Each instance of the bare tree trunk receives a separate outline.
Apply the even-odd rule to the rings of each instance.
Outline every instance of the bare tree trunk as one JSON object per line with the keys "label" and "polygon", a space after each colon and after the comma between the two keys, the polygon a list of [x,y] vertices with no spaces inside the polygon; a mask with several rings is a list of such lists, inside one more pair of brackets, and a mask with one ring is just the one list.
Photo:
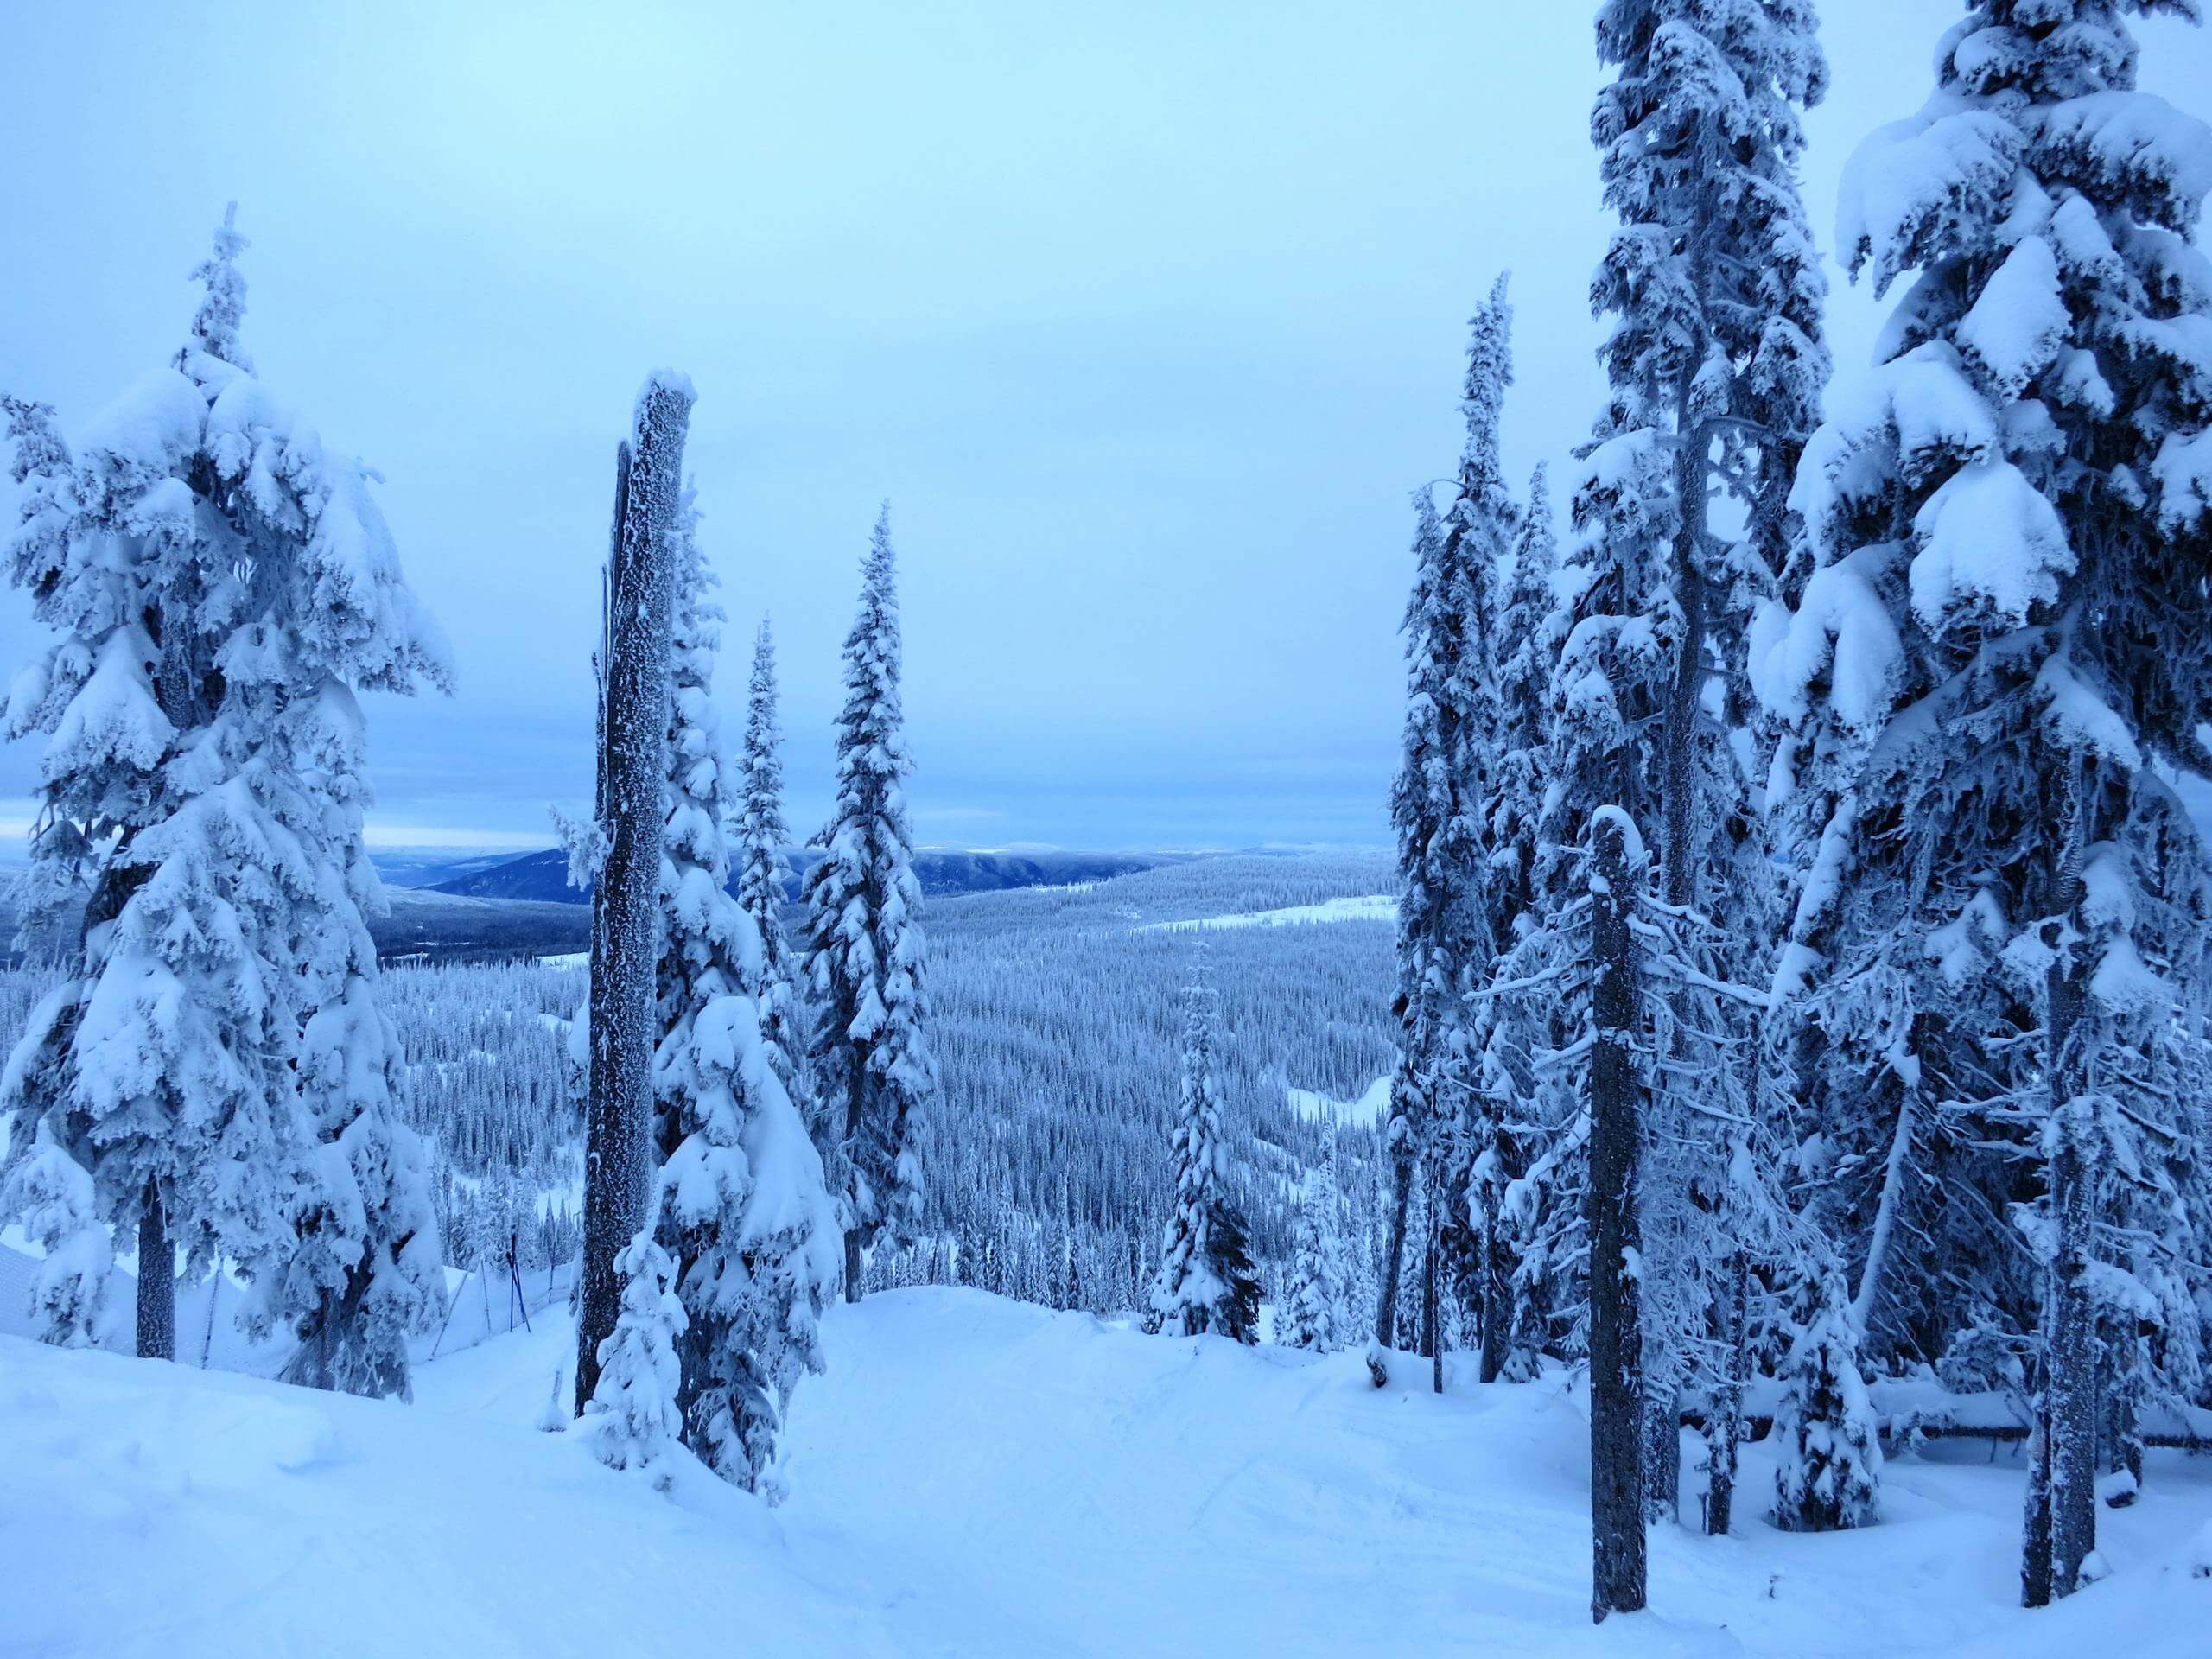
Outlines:
{"label": "bare tree trunk", "polygon": [[139,1357],[170,1360],[175,1357],[175,1279],[174,1251],[167,1235],[163,1206],[156,1185],[149,1180],[145,1191],[138,1228],[138,1272],[136,1316],[136,1351]]}
{"label": "bare tree trunk", "polygon": [[1413,1176],[1413,1154],[1409,1147],[1403,1154],[1394,1159],[1392,1201],[1376,1317],[1375,1340],[1378,1349],[1390,1349],[1395,1344],[1402,1262],[1408,1227]]}
{"label": "bare tree trunk", "polygon": [[692,393],[679,378],[657,374],[650,378],[636,407],[632,442],[620,453],[602,673],[600,824],[607,849],[594,888],[584,1236],[575,1391],[580,1413],[596,1387],[600,1345],[614,1328],[621,1294],[613,1260],[642,1224],[651,1171],[645,1147],[652,1117],[652,1060],[658,1036],[655,1001],[674,568],[672,543]]}
{"label": "bare tree trunk", "polygon": [[[1662,883],[1665,899],[1673,906],[1690,906],[1698,896],[1696,854],[1702,841],[1695,745],[1706,676],[1707,591],[1700,555],[1707,524],[1707,436],[1690,417],[1686,394],[1678,409],[1677,429],[1682,438],[1675,459],[1677,517],[1675,541],[1675,594],[1681,613],[1681,639],[1661,728]],[[1680,1389],[1682,1334],[1663,1322],[1645,1351],[1646,1416],[1645,1510],[1648,1522],[1676,1517],[1681,1488]],[[1683,1269],[1665,1245],[1644,1257],[1644,1273],[1673,1281]],[[1685,1016],[1675,1022],[1683,1027],[1695,1023]]]}
{"label": "bare tree trunk", "polygon": [[1496,1382],[1503,1371],[1510,1341],[1513,1315],[1510,1254],[1494,1215],[1486,1210],[1481,1240],[1482,1271],[1481,1340],[1478,1377],[1484,1383]]}
{"label": "bare tree trunk", "polygon": [[[2057,1238],[2043,1316],[2044,1329],[2044,1427],[2047,1448],[2050,1595],[2062,1598],[2078,1589],[2082,1564],[2096,1546],[2097,1316],[2089,1286],[2098,1204],[2088,1106],[2080,1097],[2088,1078],[2085,1054],[2094,1021],[2088,1017],[2084,963],[2079,951],[2060,955],[2046,977],[2049,1098],[2057,1142],[2046,1174]],[[2082,861],[2088,838],[2087,783],[2078,761],[2069,758],[2065,778],[2067,834],[2060,856],[2051,913],[2076,922],[2083,899]]]}
{"label": "bare tree trunk", "polygon": [[1593,1548],[1592,1620],[1643,1608],[1646,1599],[1646,1542],[1643,1516],[1643,1363],[1639,1286],[1630,1259],[1640,1248],[1637,1186],[1640,1135],[1638,1092],[1631,1056],[1637,997],[1629,918],[1632,889],[1623,824],[1602,820],[1592,829],[1597,880],[1592,906],[1592,945],[1599,973],[1593,992],[1593,1042],[1590,1068],[1592,1126],[1589,1155],[1591,1448]]}
{"label": "bare tree trunk", "polygon": [[[2107,1499],[2109,1508],[2129,1508],[2139,1495],[2144,1478],[2145,1446],[2141,1408],[2148,1358],[2143,1337],[2132,1332],[2113,1344],[2113,1374],[2111,1385],[2113,1415],[2108,1446],[2109,1471],[2127,1476],[2130,1484]],[[2132,1322],[2135,1316],[2123,1310],[2114,1317]]]}
{"label": "bare tree trunk", "polygon": [[2059,1150],[2053,1162],[2053,1200],[2058,1220],[2058,1252],[2051,1276],[2056,1307],[2048,1311],[2050,1360],[2045,1381],[2050,1457],[2051,1584],[2053,1594],[2063,1598],[2079,1588],[2082,1564],[2096,1546],[2097,1408],[2095,1310],[2088,1286],[2094,1179],[2088,1166],[2082,1110],[2069,1106],[2061,1125]]}
{"label": "bare tree trunk", "polygon": [[1444,1339],[1441,1325],[1440,1289],[1439,1281],[1440,1234],[1440,1207],[1432,1191],[1429,1204],[1423,1275],[1423,1319],[1425,1351],[1432,1363],[1433,1392],[1444,1393]]}
{"label": "bare tree trunk", "polygon": [[2022,1580],[2022,1605],[2031,1609],[2048,1605],[2052,1598],[2052,1552],[2050,1439],[2047,1424],[2047,1392],[2039,1392],[2034,1403],[2034,1418],[2027,1450],[2027,1482],[2024,1494]]}
{"label": "bare tree trunk", "polygon": [[[855,1044],[846,1058],[849,1071],[846,1132],[847,1147],[857,1147],[866,1123],[868,1103],[868,1044]],[[873,1238],[858,1216],[856,1203],[854,1223],[843,1235],[844,1266],[842,1293],[847,1304],[855,1304],[862,1299],[866,1250]],[[860,1182],[857,1159],[854,1164],[855,1189]]]}
{"label": "bare tree trunk", "polygon": [[1707,1423],[1708,1492],[1705,1519],[1707,1535],[1726,1536],[1731,1529],[1744,1396],[1749,1370],[1747,1303],[1749,1264],[1747,1255],[1739,1248],[1731,1258],[1726,1281],[1724,1338],[1728,1346],[1726,1371]]}

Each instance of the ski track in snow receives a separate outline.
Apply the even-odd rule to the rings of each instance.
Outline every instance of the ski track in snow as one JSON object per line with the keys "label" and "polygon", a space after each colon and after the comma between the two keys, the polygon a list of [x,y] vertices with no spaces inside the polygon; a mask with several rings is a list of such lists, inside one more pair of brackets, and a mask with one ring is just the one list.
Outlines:
{"label": "ski track in snow", "polygon": [[746,1650],[793,1656],[1332,1656],[1373,1653],[1873,1656],[2050,1659],[2090,1651],[2158,1659],[2197,1652],[2212,1586],[2189,1575],[2191,1534],[2212,1522],[2212,1469],[2157,1452],[2142,1501],[2099,1519],[2113,1580],[2034,1615],[2016,1608],[2019,1465],[1977,1445],[1891,1463],[1882,1526],[1824,1538],[1779,1535],[1761,1518],[1773,1473],[1764,1446],[1746,1447],[1738,1535],[1714,1541],[1671,1526],[1654,1529],[1651,1611],[1589,1624],[1586,1420],[1563,1380],[1476,1388],[1456,1364],[1446,1396],[1427,1393],[1426,1363],[1403,1360],[1405,1386],[1370,1389],[1359,1353],[1325,1357],[1143,1335],[962,1289],[886,1292],[828,1317],[829,1373],[803,1384],[788,1448],[792,1501],[773,1512],[688,1464],[668,1497],[593,1463],[581,1439],[531,1427],[573,1361],[574,1328],[561,1313],[421,1369],[414,1407],[320,1395],[257,1379],[0,1341],[0,1549],[12,1591],[0,1608],[0,1652],[114,1656],[589,1656]]}

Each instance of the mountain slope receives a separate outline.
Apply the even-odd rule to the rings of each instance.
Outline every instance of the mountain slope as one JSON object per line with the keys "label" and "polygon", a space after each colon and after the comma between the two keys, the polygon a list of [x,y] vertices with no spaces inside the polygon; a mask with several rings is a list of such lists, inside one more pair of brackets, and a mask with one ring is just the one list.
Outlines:
{"label": "mountain slope", "polygon": [[[916,855],[915,866],[925,895],[939,895],[1091,882],[1153,868],[1164,861],[1156,855],[1043,850],[1022,853],[924,849]],[[467,897],[582,904],[589,893],[569,886],[567,855],[550,849],[510,858],[430,884],[432,891]],[[792,849],[788,852],[795,874],[789,891],[795,900],[798,893],[798,875],[823,856],[817,849]]]}

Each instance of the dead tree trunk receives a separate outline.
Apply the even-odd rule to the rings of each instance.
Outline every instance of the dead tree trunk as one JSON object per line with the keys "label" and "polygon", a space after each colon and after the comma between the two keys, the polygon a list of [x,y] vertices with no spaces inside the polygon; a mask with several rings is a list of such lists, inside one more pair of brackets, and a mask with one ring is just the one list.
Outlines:
{"label": "dead tree trunk", "polygon": [[674,536],[692,391],[682,378],[658,372],[649,378],[636,406],[632,441],[619,452],[616,509],[607,582],[601,682],[599,823],[605,853],[594,888],[584,1230],[576,1385],[578,1411],[589,1401],[599,1376],[599,1346],[613,1330],[621,1294],[613,1261],[641,1224],[650,1172],[646,1147],[652,1109],[652,1059],[658,1036],[655,1001],[674,569]]}
{"label": "dead tree trunk", "polygon": [[1646,1541],[1643,1515],[1643,1400],[1640,1296],[1634,1260],[1640,1245],[1637,1186],[1640,1135],[1638,1089],[1631,1050],[1638,996],[1629,919],[1634,888],[1623,823],[1607,817],[1592,827],[1593,882],[1591,943],[1598,975],[1592,995],[1593,1039],[1590,1067],[1592,1128],[1589,1148],[1591,1452],[1593,1545],[1593,1621],[1646,1605]]}

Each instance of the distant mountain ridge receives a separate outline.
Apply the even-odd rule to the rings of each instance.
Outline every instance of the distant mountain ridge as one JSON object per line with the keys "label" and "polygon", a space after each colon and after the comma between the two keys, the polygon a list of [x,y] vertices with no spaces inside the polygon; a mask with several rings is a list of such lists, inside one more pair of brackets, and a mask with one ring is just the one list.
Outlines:
{"label": "distant mountain ridge", "polygon": [[[1068,852],[1052,849],[1009,853],[927,849],[915,854],[915,868],[925,896],[1072,885],[1109,879],[1181,861],[1175,855]],[[427,886],[422,890],[466,898],[512,899],[581,905],[588,901],[589,893],[569,886],[567,854],[558,849],[509,857]],[[788,849],[794,873],[787,896],[798,899],[801,875],[823,855],[817,849]]]}

